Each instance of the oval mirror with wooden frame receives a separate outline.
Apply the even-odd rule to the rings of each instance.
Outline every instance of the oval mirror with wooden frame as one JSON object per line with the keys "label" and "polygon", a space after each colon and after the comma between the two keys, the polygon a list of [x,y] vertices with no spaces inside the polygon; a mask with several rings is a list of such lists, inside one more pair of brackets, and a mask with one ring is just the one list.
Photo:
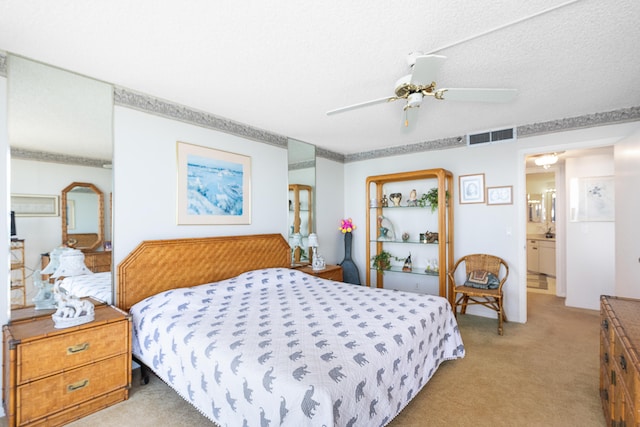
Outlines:
{"label": "oval mirror with wooden frame", "polygon": [[61,199],[62,233],[62,244],[79,250],[88,251],[94,250],[103,244],[104,236],[104,195],[96,186],[90,183],[74,182],[62,190]]}

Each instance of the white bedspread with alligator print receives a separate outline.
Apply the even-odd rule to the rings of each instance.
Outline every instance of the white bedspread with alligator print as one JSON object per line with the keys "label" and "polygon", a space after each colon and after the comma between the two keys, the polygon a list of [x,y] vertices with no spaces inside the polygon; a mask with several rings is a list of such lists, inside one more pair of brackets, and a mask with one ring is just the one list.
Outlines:
{"label": "white bedspread with alligator print", "polygon": [[381,426],[389,423],[421,389],[444,361],[464,357],[465,351],[455,318],[447,300],[436,296],[365,287],[327,280],[289,269],[266,269],[248,272],[224,281],[168,291],[150,297],[130,308],[133,319],[133,354],[206,416],[221,426]]}

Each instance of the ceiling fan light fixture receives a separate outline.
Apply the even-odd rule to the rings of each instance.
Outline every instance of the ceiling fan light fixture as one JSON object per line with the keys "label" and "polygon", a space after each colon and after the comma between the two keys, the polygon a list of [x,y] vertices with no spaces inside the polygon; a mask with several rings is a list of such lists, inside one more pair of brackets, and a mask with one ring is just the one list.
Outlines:
{"label": "ceiling fan light fixture", "polygon": [[415,92],[417,93],[413,93],[408,96],[407,101],[406,108],[415,108],[419,107],[421,103],[423,98],[423,94],[420,92]]}
{"label": "ceiling fan light fixture", "polygon": [[553,164],[557,163],[558,159],[558,157],[556,153],[552,153],[550,154],[546,154],[536,158],[534,161],[537,166],[541,166],[545,169],[549,169]]}

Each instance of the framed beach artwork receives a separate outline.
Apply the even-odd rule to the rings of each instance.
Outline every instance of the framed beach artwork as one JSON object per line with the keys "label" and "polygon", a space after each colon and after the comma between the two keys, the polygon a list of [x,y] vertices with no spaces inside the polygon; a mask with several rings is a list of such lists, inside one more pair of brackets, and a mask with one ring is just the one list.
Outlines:
{"label": "framed beach artwork", "polygon": [[575,222],[589,222],[614,221],[615,217],[614,204],[614,180],[613,176],[603,176],[599,177],[593,177],[573,178],[570,182],[570,221]]}
{"label": "framed beach artwork", "polygon": [[177,190],[177,221],[179,225],[243,224],[251,224],[251,157],[182,142],[177,142],[178,175]]}
{"label": "framed beach artwork", "polygon": [[479,174],[465,175],[459,176],[459,184],[460,204],[485,203],[484,173]]}

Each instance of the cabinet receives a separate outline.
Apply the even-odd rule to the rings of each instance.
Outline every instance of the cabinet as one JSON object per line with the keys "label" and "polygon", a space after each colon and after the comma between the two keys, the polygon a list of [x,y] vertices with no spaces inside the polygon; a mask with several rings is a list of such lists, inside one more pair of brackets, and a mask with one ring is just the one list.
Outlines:
{"label": "cabinet", "polygon": [[[447,200],[453,200],[453,173],[441,168],[367,177],[366,181],[367,201],[367,211],[366,238],[367,242],[366,255],[371,267],[366,270],[366,286],[384,287],[385,277],[404,274],[404,282],[415,282],[416,289],[426,275],[437,279],[437,291],[439,295],[449,297],[450,303],[453,296],[451,290],[447,286],[447,271],[452,268],[454,262],[453,207]],[[371,265],[372,256],[387,250],[394,258],[404,258],[411,254],[412,266],[411,271],[403,271],[403,265],[392,265],[391,269],[383,272],[375,270]],[[438,188],[438,208],[433,211],[429,205],[422,207],[407,202],[413,189],[419,197],[433,188]],[[419,238],[427,232],[438,232],[438,241],[426,243],[430,240]],[[396,205],[390,201],[385,207],[383,199],[397,199],[397,193],[401,194],[400,204]],[[381,229],[388,229],[391,225],[393,232],[382,233]],[[408,235],[408,239],[403,239],[404,232]]]}
{"label": "cabinet", "polygon": [[527,239],[527,270],[534,273],[544,274],[549,276],[556,277],[556,272],[555,241],[536,239]]}
{"label": "cabinet", "polygon": [[300,248],[308,248],[308,237],[313,231],[313,202],[312,187],[308,185],[298,184],[289,184],[289,244],[293,248],[292,263],[294,265],[299,264],[302,260],[305,264],[310,262],[310,251],[304,251]]}
{"label": "cabinet", "polygon": [[601,318],[600,339],[600,393],[606,422],[608,426],[640,426],[640,307],[640,300],[608,296],[601,296],[600,313]]}
{"label": "cabinet", "polygon": [[[10,244],[10,254],[11,276],[10,280],[11,300],[12,308],[23,307],[26,305],[25,258],[25,247],[24,240],[12,240]],[[20,301],[15,303],[14,304],[14,294],[19,292],[20,296],[15,301]]]}
{"label": "cabinet", "polygon": [[3,327],[3,397],[9,427],[42,425],[59,426],[116,403],[127,399],[131,381],[131,349],[130,338],[131,330],[130,317],[115,307],[95,302],[95,320],[85,324],[64,329],[55,329],[51,315],[54,310],[41,310],[37,313],[29,308],[13,312],[11,322]]}
{"label": "cabinet", "polygon": [[325,279],[337,281],[343,281],[342,267],[338,265],[327,265],[325,269],[316,271],[313,270],[311,266],[306,266],[299,269],[300,271],[320,277]]}

